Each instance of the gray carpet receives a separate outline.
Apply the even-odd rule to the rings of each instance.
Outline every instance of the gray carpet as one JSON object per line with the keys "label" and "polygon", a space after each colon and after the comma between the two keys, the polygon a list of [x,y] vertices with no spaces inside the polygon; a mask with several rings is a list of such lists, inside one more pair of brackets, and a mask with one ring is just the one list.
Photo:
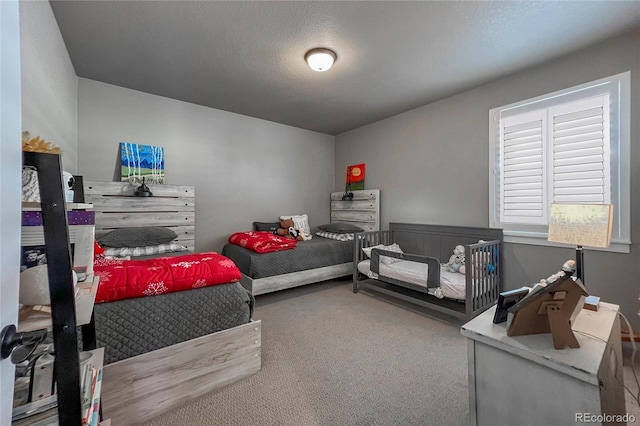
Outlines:
{"label": "gray carpet", "polygon": [[350,280],[311,285],[257,297],[257,307],[253,318],[262,319],[262,369],[259,373],[198,399],[149,421],[144,425],[448,425],[468,425],[468,396],[466,339],[459,334],[459,324],[440,321],[363,294],[352,294]]}
{"label": "gray carpet", "polygon": [[[469,418],[466,339],[459,334],[459,323],[427,315],[425,310],[411,311],[411,305],[405,304],[401,307],[365,294],[352,294],[350,281],[334,281],[258,296],[254,318],[262,320],[262,370],[258,373],[148,421],[144,425],[400,425],[467,425]],[[623,344],[625,385],[634,392],[639,392],[630,367],[630,344]],[[640,422],[640,410],[632,396],[626,394],[627,410]]]}

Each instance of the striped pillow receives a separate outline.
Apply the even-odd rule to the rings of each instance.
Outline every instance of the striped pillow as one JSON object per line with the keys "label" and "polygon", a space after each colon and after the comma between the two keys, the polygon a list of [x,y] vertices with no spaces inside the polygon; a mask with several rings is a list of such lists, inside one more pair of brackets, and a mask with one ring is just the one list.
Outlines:
{"label": "striped pillow", "polygon": [[111,248],[106,248],[104,254],[106,256],[113,256],[117,257],[126,256],[136,256],[151,255],[167,253],[188,251],[188,248],[176,242],[169,242],[171,243],[157,245],[153,246],[135,247]]}
{"label": "striped pillow", "polygon": [[352,233],[336,233],[324,231],[317,231],[316,234],[317,236],[325,238],[332,239],[340,241],[350,241],[354,239],[354,234]]}

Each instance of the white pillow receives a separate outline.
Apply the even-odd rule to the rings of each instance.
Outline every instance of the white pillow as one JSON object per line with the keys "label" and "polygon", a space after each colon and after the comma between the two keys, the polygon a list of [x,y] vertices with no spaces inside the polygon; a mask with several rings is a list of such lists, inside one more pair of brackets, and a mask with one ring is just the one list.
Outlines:
{"label": "white pillow", "polygon": [[[382,244],[376,245],[377,246],[366,247],[362,249],[366,256],[370,258],[371,256],[371,252],[374,248],[393,252],[398,253],[404,253],[400,247],[397,243],[393,243],[393,244],[386,246]],[[380,256],[380,262],[384,264],[389,264],[400,261],[400,259],[390,257],[386,256]]]}
{"label": "white pillow", "polygon": [[382,244],[378,244],[378,245],[367,247],[363,247],[362,250],[369,259],[371,257],[371,253],[374,248],[383,249],[384,249],[385,246]]}
{"label": "white pillow", "polygon": [[298,215],[280,216],[280,220],[288,219],[292,219],[294,223],[294,227],[297,229],[302,229],[308,237],[311,233],[307,213],[302,215]]}

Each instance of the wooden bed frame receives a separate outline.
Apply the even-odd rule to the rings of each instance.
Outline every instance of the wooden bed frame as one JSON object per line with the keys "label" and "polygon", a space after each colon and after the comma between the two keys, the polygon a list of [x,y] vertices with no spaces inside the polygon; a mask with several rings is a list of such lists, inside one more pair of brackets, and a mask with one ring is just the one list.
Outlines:
{"label": "wooden bed frame", "polygon": [[[248,323],[116,362],[105,366],[102,388],[102,404],[104,417],[111,419],[113,424],[125,425],[144,421],[182,404],[189,400],[239,380],[261,370],[261,321],[252,321]],[[84,180],[85,202],[93,204],[96,216],[96,235],[101,235],[113,229],[140,226],[163,226],[174,230],[178,235],[177,241],[194,251],[195,191],[193,186],[161,185],[150,185],[153,197],[136,197],[132,195],[139,184],[122,182],[104,182]]]}
{"label": "wooden bed frame", "polygon": [[[348,223],[361,227],[366,231],[374,231],[379,230],[380,190],[376,189],[358,190],[351,191],[354,195],[352,200],[342,200],[343,192],[331,192],[331,210],[330,219],[331,223],[341,222]],[[263,278],[253,279],[243,274],[241,282],[254,296],[285,289],[336,278],[351,275],[353,270],[353,262],[345,263]]]}
{"label": "wooden bed frame", "polygon": [[124,182],[107,182],[84,180],[83,184],[85,202],[93,204],[95,213],[95,232],[97,238],[112,230],[130,227],[155,226],[168,227],[178,234],[177,242],[185,246],[191,251],[195,251],[195,190],[193,186],[163,185],[150,185],[153,197],[135,197],[134,193],[139,184]]}
{"label": "wooden bed frame", "polygon": [[113,425],[125,425],[142,422],[180,405],[186,402],[260,371],[261,367],[261,320],[249,323],[110,364],[104,367],[102,391],[102,404],[104,418],[111,418]]}
{"label": "wooden bed frame", "polygon": [[[502,245],[503,237],[501,229],[396,223],[390,223],[389,231],[368,232],[357,235],[354,247],[353,282],[353,290],[355,294],[362,288],[369,289],[438,311],[457,318],[469,319],[474,317],[495,304],[501,288],[502,278]],[[437,259],[436,265],[442,262],[447,262],[452,253],[453,248],[457,245],[464,245],[467,259],[471,258],[468,254],[490,249],[494,254],[492,262],[495,268],[495,273],[485,275],[481,277],[473,277],[472,268],[468,268],[465,276],[466,284],[465,303],[445,298],[441,299],[426,293],[424,289],[417,290],[410,285],[400,285],[395,280],[384,278],[385,282],[368,278],[359,272],[357,268],[358,263],[367,258],[361,248],[381,244],[388,245],[397,242],[405,254],[387,253],[391,256],[413,261],[412,255],[429,256]],[[479,239],[487,242],[478,244]],[[433,267],[429,267],[430,277]]]}

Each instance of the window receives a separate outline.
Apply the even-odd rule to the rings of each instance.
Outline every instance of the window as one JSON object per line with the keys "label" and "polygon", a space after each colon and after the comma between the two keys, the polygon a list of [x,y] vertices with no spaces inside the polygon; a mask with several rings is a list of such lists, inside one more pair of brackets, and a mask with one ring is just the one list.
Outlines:
{"label": "window", "polygon": [[549,211],[552,203],[611,203],[615,207],[611,251],[629,252],[630,239],[630,138],[629,134],[630,106],[630,72],[614,76],[491,110],[490,115],[490,167],[491,172],[490,193],[490,226],[504,229],[505,241],[532,244],[551,244],[546,241]]}

